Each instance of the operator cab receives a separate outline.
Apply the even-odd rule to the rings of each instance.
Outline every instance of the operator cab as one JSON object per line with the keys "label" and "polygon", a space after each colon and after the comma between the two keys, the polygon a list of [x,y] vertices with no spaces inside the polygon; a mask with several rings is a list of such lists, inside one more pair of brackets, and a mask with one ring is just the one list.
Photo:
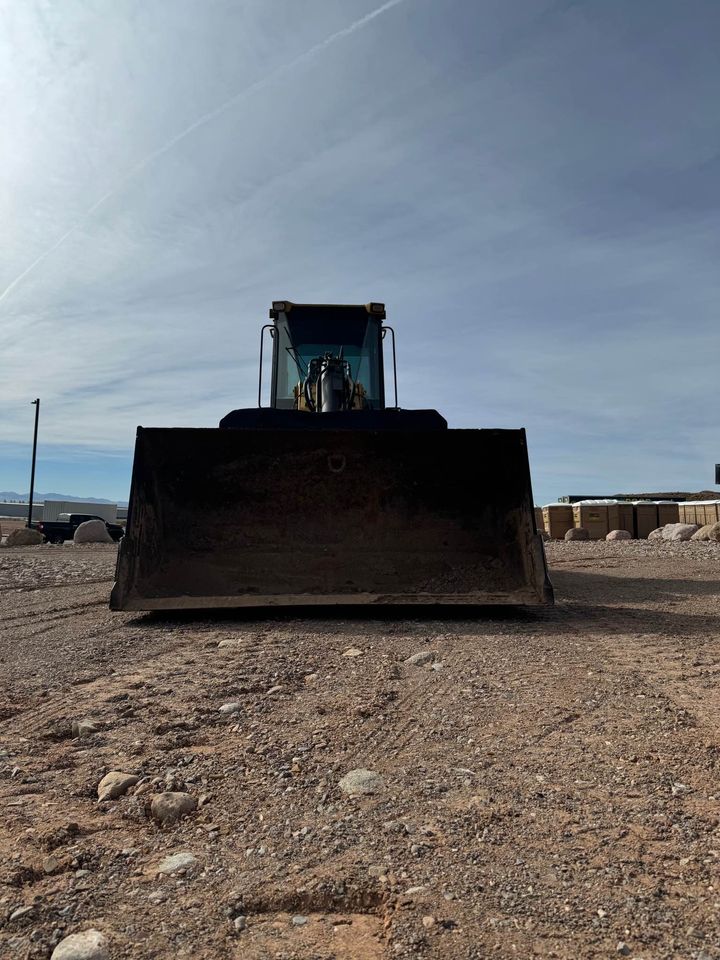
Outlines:
{"label": "operator cab", "polygon": [[273,342],[271,404],[273,408],[322,413],[353,410],[384,410],[385,404],[382,340],[386,329],[382,324],[386,314],[384,304],[351,305],[295,304],[288,301],[275,301],[269,313],[273,323],[268,325]]}

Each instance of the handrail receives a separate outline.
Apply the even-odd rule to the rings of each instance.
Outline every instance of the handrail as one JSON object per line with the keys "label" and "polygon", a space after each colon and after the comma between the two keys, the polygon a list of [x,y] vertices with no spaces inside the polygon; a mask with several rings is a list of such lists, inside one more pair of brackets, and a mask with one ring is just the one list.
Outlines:
{"label": "handrail", "polygon": [[397,371],[396,360],[396,341],[394,329],[388,325],[382,325],[382,336],[384,340],[386,331],[390,331],[392,338],[393,367],[394,381],[394,385],[395,409],[398,409]]}
{"label": "handrail", "polygon": [[258,394],[258,408],[262,408],[261,395],[262,387],[263,357],[264,334],[266,329],[271,329],[271,340],[274,336],[274,324],[265,324],[261,330],[260,352],[259,371]]}

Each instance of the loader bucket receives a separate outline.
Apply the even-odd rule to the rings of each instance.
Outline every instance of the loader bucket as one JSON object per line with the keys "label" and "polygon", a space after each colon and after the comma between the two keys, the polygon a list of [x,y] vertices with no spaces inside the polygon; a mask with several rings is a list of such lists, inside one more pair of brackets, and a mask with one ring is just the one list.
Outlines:
{"label": "loader bucket", "polygon": [[117,610],[168,610],[296,605],[373,604],[552,604],[542,542],[536,532],[524,430],[439,430],[425,431],[138,428],[127,531],[121,545],[110,607]]}

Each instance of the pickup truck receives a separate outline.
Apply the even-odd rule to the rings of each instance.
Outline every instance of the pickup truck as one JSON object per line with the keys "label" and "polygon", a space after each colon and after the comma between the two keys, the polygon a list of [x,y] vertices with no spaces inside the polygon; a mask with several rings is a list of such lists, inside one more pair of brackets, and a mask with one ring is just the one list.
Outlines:
{"label": "pickup truck", "polygon": [[[60,513],[56,521],[41,521],[34,524],[35,528],[44,535],[46,542],[55,543],[62,543],[66,540],[73,539],[77,527],[85,521],[104,518],[93,515],[82,514]],[[110,535],[115,542],[119,541],[125,533],[124,528],[120,525],[103,520]]]}

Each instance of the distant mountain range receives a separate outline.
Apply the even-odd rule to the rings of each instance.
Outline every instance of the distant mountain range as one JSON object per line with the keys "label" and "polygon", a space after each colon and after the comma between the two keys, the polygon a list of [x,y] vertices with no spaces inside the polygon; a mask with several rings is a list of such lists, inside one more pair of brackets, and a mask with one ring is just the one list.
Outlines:
{"label": "distant mountain range", "polygon": [[[51,492],[44,493],[36,491],[33,495],[33,499],[35,503],[41,502],[45,500],[51,500],[108,504],[117,502],[118,506],[127,506],[126,502],[110,500],[102,498],[88,497],[81,497],[59,493]],[[0,501],[13,501],[28,502],[29,498],[29,493],[19,493],[15,491],[0,491]]]}

